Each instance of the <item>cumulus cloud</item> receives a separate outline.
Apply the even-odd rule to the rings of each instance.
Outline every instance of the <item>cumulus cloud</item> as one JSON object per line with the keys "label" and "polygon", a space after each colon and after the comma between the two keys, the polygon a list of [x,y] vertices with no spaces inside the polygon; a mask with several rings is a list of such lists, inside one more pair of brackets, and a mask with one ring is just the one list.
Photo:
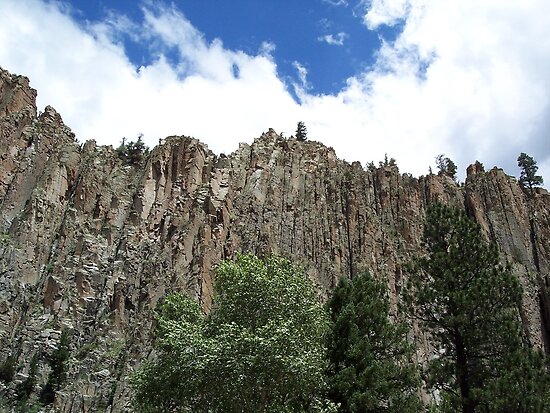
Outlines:
{"label": "cumulus cloud", "polygon": [[[464,0],[459,2],[435,0],[361,0],[359,4],[366,31],[399,24],[400,32],[393,41],[382,41],[373,66],[350,78],[340,92],[329,95],[315,95],[308,82],[306,66],[295,62],[299,83],[288,85],[280,77],[272,54],[275,44],[266,42],[255,55],[226,48],[220,39],[209,43],[192,23],[174,8],[145,3],[142,22],[137,23],[123,16],[110,16],[102,22],[85,27],[79,26],[57,2],[3,0],[0,4],[0,65],[13,72],[27,75],[38,90],[38,107],[53,104],[82,141],[92,138],[103,144],[117,144],[123,136],[132,138],[143,132],[149,145],[153,145],[162,137],[173,134],[193,135],[203,140],[216,152],[229,152],[237,148],[237,142],[251,140],[269,127],[290,134],[299,119],[306,123],[310,137],[334,147],[339,155],[350,161],[382,160],[385,153],[396,158],[402,171],[424,175],[437,154],[446,153],[463,169],[477,158],[489,168],[496,164],[517,175],[516,157],[523,150],[539,161],[541,174],[550,181],[550,44],[547,29],[550,25],[550,2],[543,0],[519,2],[508,0]],[[128,58],[120,36],[128,36],[150,47],[152,60],[136,68]],[[289,86],[298,96],[298,102],[293,98]],[[333,4],[346,2],[327,0]]]}
{"label": "cumulus cloud", "polygon": [[[146,143],[152,146],[165,136],[176,134],[192,135],[202,139],[216,152],[229,152],[235,150],[239,141],[250,141],[272,125],[292,129],[298,107],[277,75],[276,66],[270,55],[275,45],[265,42],[256,56],[225,49],[219,39],[209,44],[184,16],[171,7],[144,8],[144,25],[136,27],[152,48],[153,62],[137,68],[132,65],[119,41],[119,29],[132,29],[125,21],[86,28],[80,27],[54,3],[31,0],[0,2],[0,65],[13,72],[29,76],[32,85],[38,89],[38,107],[51,104],[61,113],[66,123],[73,128],[80,140],[95,139],[100,143],[117,145],[123,136],[134,138],[140,133],[144,134]],[[178,52],[177,64],[169,62],[166,54],[174,49]]]}
{"label": "cumulus cloud", "polygon": [[[381,25],[385,25],[392,26],[406,18],[409,11],[413,5],[411,0],[393,0],[389,1],[385,0],[360,0],[360,6],[367,10],[364,16],[364,23],[371,29],[375,29]],[[419,0],[418,4],[423,0]]]}
{"label": "cumulus cloud", "polygon": [[345,39],[349,36],[344,32],[340,32],[336,34],[330,34],[318,37],[318,41],[321,41],[326,43],[330,45],[343,46]]}

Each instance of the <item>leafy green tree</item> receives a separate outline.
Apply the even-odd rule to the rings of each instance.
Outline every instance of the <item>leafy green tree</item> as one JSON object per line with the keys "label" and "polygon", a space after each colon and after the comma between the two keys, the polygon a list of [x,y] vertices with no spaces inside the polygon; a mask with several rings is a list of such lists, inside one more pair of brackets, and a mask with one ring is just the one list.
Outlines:
{"label": "leafy green tree", "polygon": [[159,310],[156,348],[158,355],[156,360],[145,364],[132,378],[137,403],[143,411],[153,412],[178,411],[208,412],[298,412],[311,411],[319,403],[324,384],[325,353],[324,342],[328,324],[328,320],[311,283],[302,272],[282,258],[270,258],[263,261],[251,255],[241,255],[234,261],[224,261],[217,267],[214,304],[209,315],[205,316],[195,301],[180,294],[169,295]]}
{"label": "leafy green tree", "polygon": [[436,156],[436,163],[438,170],[438,175],[443,176],[448,176],[452,178],[452,179],[456,179],[457,168],[455,163],[451,159],[447,157],[446,158],[444,154],[440,154]]}
{"label": "leafy green tree", "polygon": [[305,141],[307,138],[307,129],[304,123],[305,122],[300,121],[299,123],[298,121],[296,132],[296,137],[298,141]]}
{"label": "leafy green tree", "polygon": [[[549,394],[548,375],[535,354],[522,340],[518,309],[521,301],[522,291],[519,282],[509,268],[501,265],[496,245],[485,242],[478,225],[461,210],[437,204],[428,209],[424,232],[424,240],[428,255],[416,261],[407,296],[412,314],[429,333],[437,350],[427,369],[427,384],[441,391],[445,406],[442,411],[470,413],[479,412],[547,412],[550,406],[540,410],[532,410],[527,406],[505,407],[522,398],[534,401],[542,401]],[[515,379],[520,375],[528,382],[522,384]]]}
{"label": "leafy green tree", "polygon": [[533,187],[539,186],[543,184],[543,180],[542,176],[536,174],[538,170],[537,162],[530,156],[525,153],[521,153],[517,159],[518,165],[521,170],[519,181],[522,185],[526,185],[532,190]]}
{"label": "leafy green tree", "polygon": [[386,286],[367,273],[350,281],[341,279],[327,305],[331,314],[332,326],[328,341],[328,355],[330,364],[328,369],[329,397],[341,405],[340,412],[373,412],[416,413],[422,410],[418,393],[420,385],[416,367],[413,361],[414,349],[407,340],[407,325],[391,321],[389,315],[390,307]]}

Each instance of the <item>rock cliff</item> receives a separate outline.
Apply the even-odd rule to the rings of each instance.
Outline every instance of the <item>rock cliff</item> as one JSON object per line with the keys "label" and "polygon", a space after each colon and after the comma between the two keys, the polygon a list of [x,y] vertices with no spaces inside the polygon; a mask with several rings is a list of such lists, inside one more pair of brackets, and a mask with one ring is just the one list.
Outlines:
{"label": "rock cliff", "polygon": [[[0,70],[0,367],[13,360],[14,376],[0,383],[0,395],[9,396],[28,375],[32,357],[36,355],[38,369],[37,392],[51,374],[47,359],[59,345],[62,330],[69,333],[68,377],[55,399],[54,406],[60,412],[124,411],[129,399],[127,376],[149,354],[154,309],[159,299],[172,290],[186,291],[208,308],[212,299],[213,265],[238,252],[282,255],[300,264],[315,282],[324,297],[341,276],[351,277],[367,269],[377,276],[387,279],[394,304],[398,301],[404,276],[403,265],[423,250],[420,241],[426,206],[436,200],[462,207],[479,222],[487,238],[497,241],[503,258],[508,260],[525,287],[521,318],[531,343],[549,350],[550,328],[550,195],[543,189],[529,194],[514,179],[496,168],[486,172],[479,162],[469,167],[465,184],[459,185],[449,178],[431,175],[417,179],[390,166],[364,170],[359,163],[350,164],[338,159],[334,151],[316,142],[284,139],[271,129],[250,145],[243,144],[229,156],[213,154],[204,144],[190,137],[168,137],[138,165],[126,165],[111,147],[98,146],[93,140],[81,145],[53,107],[37,115],[34,92],[26,78]],[[421,331],[414,331],[421,357],[429,350]]]}

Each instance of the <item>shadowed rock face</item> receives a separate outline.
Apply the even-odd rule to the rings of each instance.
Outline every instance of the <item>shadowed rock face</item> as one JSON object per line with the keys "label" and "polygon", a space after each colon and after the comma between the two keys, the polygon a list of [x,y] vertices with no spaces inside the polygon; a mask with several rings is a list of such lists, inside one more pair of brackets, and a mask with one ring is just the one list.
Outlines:
{"label": "shadowed rock face", "polygon": [[[11,395],[16,384],[26,377],[32,355],[39,354],[39,386],[44,384],[49,373],[47,357],[59,343],[61,330],[69,330],[71,354],[67,381],[55,398],[55,405],[61,412],[122,411],[130,398],[126,378],[139,362],[149,356],[153,322],[152,311],[161,297],[171,290],[187,291],[208,309],[212,301],[213,267],[221,260],[242,252],[284,255],[305,268],[324,298],[340,276],[351,277],[367,269],[388,281],[392,302],[396,305],[405,276],[403,265],[422,251],[421,238],[425,208],[436,200],[465,208],[480,224],[487,238],[498,242],[503,258],[508,260],[525,287],[521,318],[532,344],[547,349],[550,332],[549,268],[550,248],[550,196],[544,189],[530,194],[498,168],[485,172],[480,164],[469,166],[467,182],[461,187],[448,178],[431,175],[417,179],[388,166],[366,172],[357,162],[351,165],[337,158],[333,150],[318,143],[283,139],[271,129],[250,146],[243,144],[229,156],[213,154],[205,145],[190,137],[168,137],[138,166],[125,166],[111,147],[97,146],[92,140],[80,146],[53,107],[36,116],[35,95],[26,78],[0,71],[0,364],[9,356],[16,356],[16,375],[9,384],[0,384],[0,392]],[[422,332],[414,329],[420,359],[430,351]]]}

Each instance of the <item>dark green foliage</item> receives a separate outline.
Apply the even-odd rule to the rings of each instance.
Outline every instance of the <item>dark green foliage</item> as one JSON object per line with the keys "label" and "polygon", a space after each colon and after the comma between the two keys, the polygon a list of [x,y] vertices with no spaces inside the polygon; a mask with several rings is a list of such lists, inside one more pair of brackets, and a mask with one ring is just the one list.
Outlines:
{"label": "dark green foliage", "polygon": [[381,160],[379,163],[379,167],[393,167],[397,166],[397,164],[395,158],[388,158],[388,156],[386,152],[385,157],[383,163]]}
{"label": "dark green foliage", "polygon": [[58,348],[53,351],[49,359],[51,370],[47,381],[40,395],[40,401],[45,405],[53,403],[55,397],[55,393],[59,390],[66,379],[66,373],[68,365],[67,363],[70,353],[70,339],[68,330],[63,330],[59,342]]}
{"label": "dark green foliage", "polygon": [[17,386],[16,391],[18,401],[20,405],[24,405],[29,399],[29,398],[33,392],[37,382],[37,377],[39,356],[38,353],[35,353],[32,358],[30,363],[28,375],[26,379]]}
{"label": "dark green foliage", "polygon": [[456,179],[456,175],[457,169],[456,165],[451,159],[447,157],[443,154],[439,154],[436,158],[436,163],[438,170],[438,175],[451,177],[452,179]]}
{"label": "dark green foliage", "polygon": [[139,134],[136,141],[131,141],[128,143],[126,143],[126,138],[123,139],[120,146],[115,150],[119,159],[123,160],[126,165],[139,165],[142,161],[144,156],[148,154],[149,150],[145,145],[142,139],[143,135]]}
{"label": "dark green foliage", "polygon": [[543,180],[542,176],[535,174],[538,170],[537,162],[530,156],[525,153],[521,153],[517,159],[518,165],[521,169],[519,181],[522,185],[527,186],[531,189],[534,187],[539,186],[543,184]]}
{"label": "dark green foliage", "polygon": [[304,122],[299,121],[301,122],[298,122],[296,132],[296,137],[298,141],[305,141],[307,138],[307,129],[304,123]]}
{"label": "dark green foliage", "polygon": [[413,359],[414,349],[407,341],[407,328],[404,324],[391,322],[389,316],[390,306],[385,285],[375,279],[367,273],[350,281],[341,279],[327,305],[329,309],[332,322],[332,327],[328,341],[329,370],[328,375],[330,398],[341,405],[340,412],[374,412],[417,413],[422,409],[418,395],[419,380]]}
{"label": "dark green foliage", "polygon": [[499,376],[490,382],[488,386],[481,391],[480,397],[483,401],[477,411],[485,413],[541,413],[550,411],[550,378],[545,365],[545,356],[540,352],[524,347],[516,350],[508,355],[503,361]]}
{"label": "dark green foliage", "polygon": [[7,356],[5,360],[0,364],[0,380],[6,383],[8,383],[12,381],[15,374],[16,366],[16,358],[12,356]]}
{"label": "dark green foliage", "polygon": [[132,377],[132,384],[136,392],[135,399],[141,411],[155,412],[178,411],[209,412],[297,412],[306,410],[315,402],[324,385],[324,343],[328,321],[311,283],[304,274],[284,259],[272,258],[263,261],[251,255],[238,256],[236,262],[224,261],[217,268],[214,305],[209,316],[204,315],[195,301],[178,293],[168,296],[159,310],[156,347],[159,358],[147,364]]}
{"label": "dark green foliage", "polygon": [[[438,351],[430,362],[427,371],[427,384],[441,391],[446,404],[442,411],[470,413],[477,412],[544,412],[548,410],[530,410],[526,407],[507,411],[504,406],[522,398],[540,401],[548,391],[548,376],[541,364],[522,340],[518,309],[521,301],[522,292],[518,281],[509,268],[500,265],[498,252],[495,244],[488,244],[482,237],[479,226],[461,210],[437,204],[428,210],[424,232],[424,240],[428,255],[416,261],[407,296],[412,314],[430,334]],[[520,375],[530,382],[521,384],[517,379]]]}

